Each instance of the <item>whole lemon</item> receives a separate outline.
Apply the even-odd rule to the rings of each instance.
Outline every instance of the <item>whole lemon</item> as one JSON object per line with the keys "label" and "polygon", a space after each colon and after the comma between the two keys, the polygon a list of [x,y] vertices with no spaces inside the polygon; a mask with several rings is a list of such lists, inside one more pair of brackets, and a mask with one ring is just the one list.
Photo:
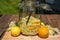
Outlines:
{"label": "whole lemon", "polygon": [[47,27],[41,27],[40,29],[39,27],[38,33],[39,37],[43,38],[47,38],[49,35],[49,31]]}
{"label": "whole lemon", "polygon": [[20,35],[20,31],[21,33],[20,27],[16,26],[12,27],[11,28],[11,35],[15,37]]}

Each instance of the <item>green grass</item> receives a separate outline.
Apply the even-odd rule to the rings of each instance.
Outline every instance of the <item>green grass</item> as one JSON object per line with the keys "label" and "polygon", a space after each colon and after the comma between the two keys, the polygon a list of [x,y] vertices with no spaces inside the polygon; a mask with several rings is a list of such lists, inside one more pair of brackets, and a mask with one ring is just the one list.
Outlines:
{"label": "green grass", "polygon": [[19,12],[18,8],[19,4],[19,2],[22,0],[0,0],[0,14],[18,14]]}

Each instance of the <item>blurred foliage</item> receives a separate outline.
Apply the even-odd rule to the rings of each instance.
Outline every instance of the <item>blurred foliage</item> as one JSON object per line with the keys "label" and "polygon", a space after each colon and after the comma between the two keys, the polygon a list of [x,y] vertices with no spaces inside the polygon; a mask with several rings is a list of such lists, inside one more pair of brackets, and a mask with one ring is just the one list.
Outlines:
{"label": "blurred foliage", "polygon": [[20,4],[21,0],[0,0],[0,14],[15,14],[19,13],[19,12],[18,8],[21,3]]}

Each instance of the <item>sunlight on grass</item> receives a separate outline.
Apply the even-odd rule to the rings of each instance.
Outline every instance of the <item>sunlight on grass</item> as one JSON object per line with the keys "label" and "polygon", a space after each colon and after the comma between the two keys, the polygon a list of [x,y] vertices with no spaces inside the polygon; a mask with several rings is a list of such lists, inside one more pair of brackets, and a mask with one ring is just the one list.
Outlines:
{"label": "sunlight on grass", "polygon": [[19,13],[18,6],[20,5],[18,5],[21,0],[0,0],[0,14],[15,14]]}

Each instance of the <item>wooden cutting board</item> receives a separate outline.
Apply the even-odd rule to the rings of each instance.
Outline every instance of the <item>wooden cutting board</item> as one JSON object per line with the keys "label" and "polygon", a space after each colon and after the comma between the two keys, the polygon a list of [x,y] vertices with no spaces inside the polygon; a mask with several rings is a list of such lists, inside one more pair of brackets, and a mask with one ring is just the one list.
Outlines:
{"label": "wooden cutting board", "polygon": [[3,36],[2,40],[60,40],[60,33],[58,36],[50,37],[44,39],[39,37],[38,35],[34,36],[27,36],[21,35],[17,37],[15,37],[11,36],[10,32],[6,31],[4,36]]}

